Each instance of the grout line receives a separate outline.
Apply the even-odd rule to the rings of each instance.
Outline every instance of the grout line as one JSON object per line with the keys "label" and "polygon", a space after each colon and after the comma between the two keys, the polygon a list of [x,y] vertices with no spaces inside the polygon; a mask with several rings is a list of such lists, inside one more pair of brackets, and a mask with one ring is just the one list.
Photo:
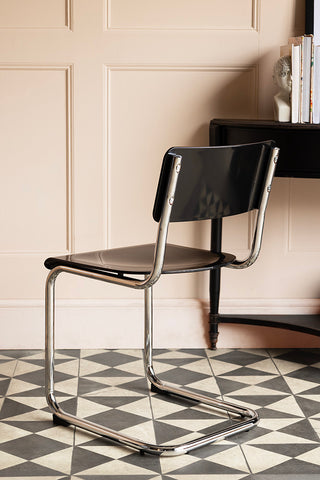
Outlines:
{"label": "grout line", "polygon": [[[153,425],[153,428],[155,440],[156,440],[155,422],[156,420],[154,416],[154,412],[153,411],[151,398],[152,398],[150,386],[149,382],[147,378],[146,371],[145,373],[145,377],[147,381],[148,387],[148,392],[149,402],[151,413],[151,417]],[[159,461],[160,470],[159,475],[162,478],[163,473],[162,470],[161,462]],[[142,349],[142,361],[144,365],[144,349]],[[154,360],[153,355],[153,350],[152,353],[152,360]]]}
{"label": "grout line", "polygon": [[[81,359],[82,359],[81,354],[81,349],[79,349],[79,353],[78,376],[77,374],[78,382],[77,390],[76,403],[76,408],[78,408],[79,394],[80,375]],[[73,460],[74,453],[76,445],[75,439],[77,430],[77,427],[74,427],[73,442],[73,448],[72,459]],[[77,409],[76,411],[76,416],[77,414]],[[72,465],[72,461],[71,462],[71,467]],[[70,473],[71,475],[71,472]]]}
{"label": "grout line", "polygon": [[245,460],[247,466],[249,471],[249,475],[253,474],[252,470],[251,469],[250,465],[245,454],[243,450],[242,444],[239,444],[239,447]]}
{"label": "grout line", "polygon": [[[224,396],[223,396],[218,383],[216,380],[216,377],[214,373],[210,359],[214,362],[214,358],[216,357],[210,358],[209,359],[207,352],[207,348],[206,350],[206,355],[209,362],[210,370],[211,368],[212,375],[216,382],[219,389],[221,398],[224,400]],[[238,444],[239,447],[241,451],[249,472],[247,473],[250,474],[250,475],[253,473],[251,469],[245,454],[242,447],[242,444]],[[229,419],[232,420],[229,413],[228,412]],[[245,472],[246,475],[247,472]]]}
{"label": "grout line", "polygon": [[[220,394],[220,396],[223,400],[224,398],[222,394],[221,390],[217,381],[216,382],[216,377],[214,373],[212,365],[210,359],[212,357],[209,357],[207,351],[209,349],[205,349],[206,358],[207,358],[211,372],[212,372],[212,376],[214,379],[218,387]],[[230,419],[230,416],[229,417]]]}
{"label": "grout line", "polygon": [[[8,376],[9,379],[10,377],[10,381],[4,395],[2,397],[4,400],[7,396],[7,393],[9,390],[11,384],[14,378],[17,368],[19,359],[16,358],[15,361],[15,365],[13,370],[12,375]],[[3,403],[1,407],[0,408],[0,412],[3,405]]]}
{"label": "grout line", "polygon": [[[282,378],[285,382],[290,391],[292,396],[295,398],[295,395],[290,386],[286,380],[285,375],[282,374],[273,358],[272,354],[271,354],[269,349],[266,349],[266,350],[269,355],[269,357],[274,365],[278,373],[278,375],[282,377]],[[283,350],[290,350],[288,349],[280,349]]]}
{"label": "grout line", "polygon": [[[15,365],[14,370],[11,376],[11,381],[15,375],[17,369],[18,363],[19,360],[17,358],[15,361]],[[9,389],[9,386],[8,387]]]}

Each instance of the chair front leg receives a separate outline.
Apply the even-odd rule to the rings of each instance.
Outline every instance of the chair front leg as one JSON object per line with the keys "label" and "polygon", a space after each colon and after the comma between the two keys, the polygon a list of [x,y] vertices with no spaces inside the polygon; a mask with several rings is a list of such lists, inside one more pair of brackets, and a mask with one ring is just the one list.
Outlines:
{"label": "chair front leg", "polygon": [[54,393],[54,360],[55,338],[55,284],[58,274],[51,271],[47,278],[45,296],[45,385],[46,397],[49,407],[55,412],[59,410],[59,407],[56,401]]}
{"label": "chair front leg", "polygon": [[151,387],[152,391],[161,391],[158,387],[162,385],[161,381],[157,376],[154,371],[153,364],[153,287],[150,287],[144,290],[144,319],[145,323],[144,336],[144,364],[146,375],[151,383]]}

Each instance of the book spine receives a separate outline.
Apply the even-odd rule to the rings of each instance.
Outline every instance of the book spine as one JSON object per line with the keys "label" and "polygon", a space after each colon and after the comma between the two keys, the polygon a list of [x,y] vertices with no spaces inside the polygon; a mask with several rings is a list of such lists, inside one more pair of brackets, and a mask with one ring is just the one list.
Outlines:
{"label": "book spine", "polygon": [[301,46],[292,44],[291,47],[291,53],[292,75],[292,79],[291,102],[291,123],[299,123],[299,117],[300,107],[299,103],[300,97],[300,56],[301,56],[300,52]]}
{"label": "book spine", "polygon": [[314,43],[312,40],[311,49],[311,60],[310,79],[310,105],[309,118],[309,122],[312,123],[313,121],[313,104],[314,90],[313,86],[314,82]]}
{"label": "book spine", "polygon": [[312,119],[313,123],[318,124],[320,123],[320,46],[317,44],[314,48],[314,64],[313,87],[313,112]]}
{"label": "book spine", "polygon": [[308,123],[310,120],[310,104],[311,82],[311,67],[312,45],[313,37],[314,36],[310,35],[303,36],[302,50],[303,54],[302,61],[302,97],[301,101],[302,105],[301,120],[304,123]]}
{"label": "book spine", "polygon": [[303,108],[303,79],[304,73],[303,69],[304,57],[304,48],[303,41],[300,48],[300,74],[299,93],[299,122],[302,122]]}

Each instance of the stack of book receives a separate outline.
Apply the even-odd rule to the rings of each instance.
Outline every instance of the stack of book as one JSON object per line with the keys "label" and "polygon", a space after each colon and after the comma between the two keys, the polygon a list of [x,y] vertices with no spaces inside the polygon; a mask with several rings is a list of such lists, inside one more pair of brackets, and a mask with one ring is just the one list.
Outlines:
{"label": "stack of book", "polygon": [[304,35],[302,36],[289,38],[288,45],[281,48],[281,56],[286,55],[291,55],[292,77],[291,104],[291,123],[311,123],[320,124],[320,45],[315,45],[314,39],[313,35]]}

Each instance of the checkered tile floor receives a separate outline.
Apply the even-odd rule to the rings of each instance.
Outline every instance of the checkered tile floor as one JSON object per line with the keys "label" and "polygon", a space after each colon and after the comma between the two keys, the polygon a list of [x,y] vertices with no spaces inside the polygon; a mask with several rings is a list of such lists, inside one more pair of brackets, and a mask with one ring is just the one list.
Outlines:
{"label": "checkered tile floor", "polygon": [[[242,433],[179,457],[156,457],[132,451],[73,427],[54,426],[44,400],[43,351],[0,351],[0,478],[64,480],[64,479],[163,480],[320,480],[320,349],[300,350],[194,350],[155,350],[155,369],[162,379],[238,403],[246,403],[259,412],[261,420],[258,426],[246,433]],[[163,397],[148,390],[142,363],[142,352],[138,350],[66,350],[57,352],[56,369],[57,396],[65,410],[151,442],[174,443],[177,438],[191,439],[210,430],[210,426],[230,421],[222,416],[209,414],[207,409],[180,402],[172,397]]]}

